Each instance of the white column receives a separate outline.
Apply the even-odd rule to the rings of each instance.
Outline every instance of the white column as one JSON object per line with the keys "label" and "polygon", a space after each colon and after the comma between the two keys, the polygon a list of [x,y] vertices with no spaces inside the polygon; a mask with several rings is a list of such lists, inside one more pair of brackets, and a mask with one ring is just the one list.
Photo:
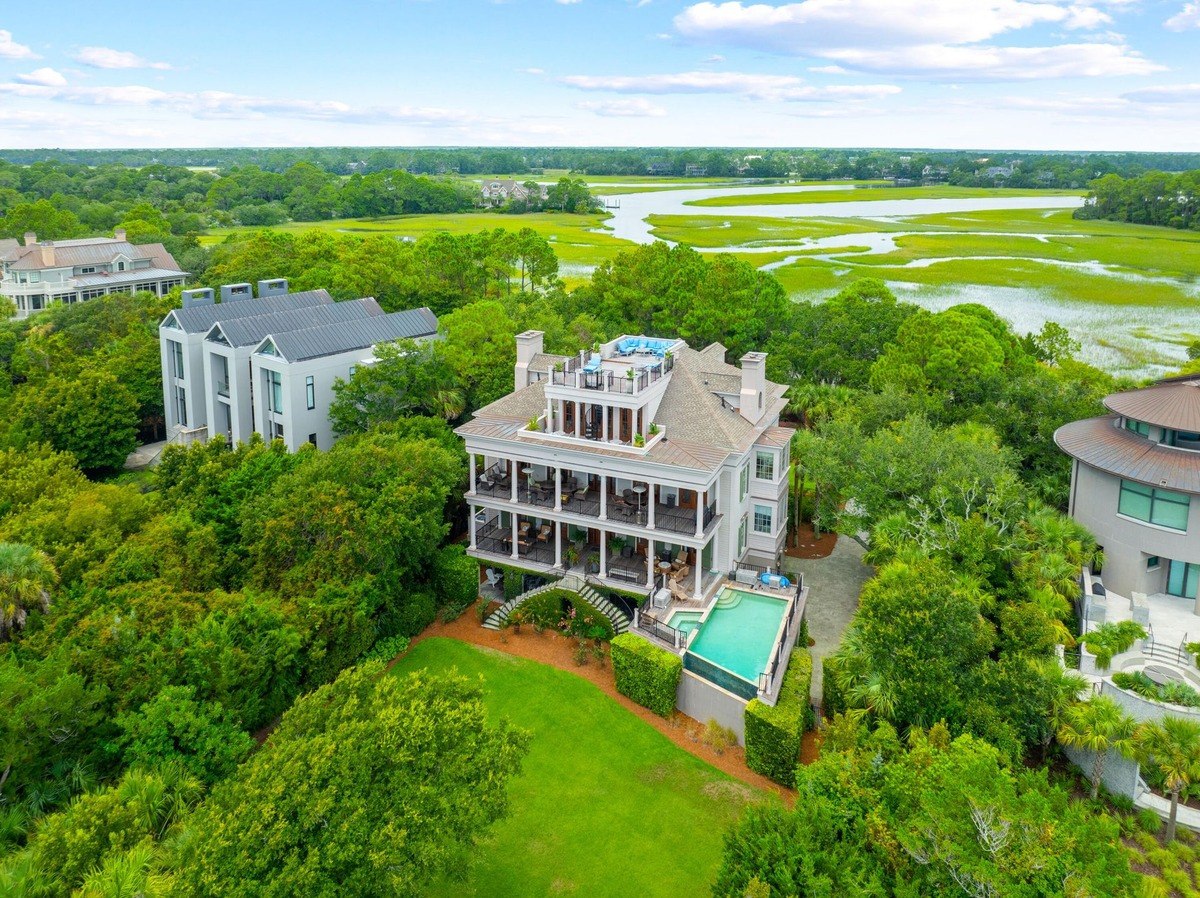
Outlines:
{"label": "white column", "polygon": [[473,504],[469,506],[469,544],[471,549],[477,549],[476,524],[476,519],[477,507]]}
{"label": "white column", "polygon": [[[476,455],[472,452],[469,456],[470,475],[469,488],[468,492],[473,493],[476,491]],[[472,539],[472,546],[474,542]]]}
{"label": "white column", "polygon": [[604,579],[607,575],[607,532],[601,527],[600,534],[600,569],[599,576]]}
{"label": "white column", "polygon": [[552,423],[553,418],[552,413],[552,408],[553,400],[547,396],[546,401],[545,415],[546,423],[546,432],[552,432]]}
{"label": "white column", "polygon": [[554,526],[555,534],[555,567],[562,567],[562,547],[561,542],[562,530],[562,526],[560,522],[555,522]]}
{"label": "white column", "polygon": [[515,512],[512,514],[511,533],[511,556],[514,560],[519,558],[518,549],[518,516]]}
{"label": "white column", "polygon": [[608,425],[609,417],[607,405],[602,405],[602,416],[601,439],[603,441],[608,441]]}
{"label": "white column", "polygon": [[697,538],[701,537],[703,532],[704,498],[704,494],[700,490],[696,490],[696,502],[697,506],[696,525],[696,532],[695,534]]}
{"label": "white column", "polygon": [[600,474],[600,511],[599,516],[601,520],[607,520],[607,483],[608,479],[607,475]]}
{"label": "white column", "polygon": [[515,504],[518,500],[518,484],[520,475],[517,462],[514,458],[509,463],[511,477],[510,478],[511,493],[510,498],[511,502]]}
{"label": "white column", "polygon": [[648,508],[647,529],[653,530],[655,527],[655,485],[647,480],[647,495]]}
{"label": "white column", "polygon": [[655,565],[654,542],[653,538],[649,538],[647,548],[647,572],[648,574],[647,587],[651,589],[654,585]]}
{"label": "white column", "polygon": [[562,507],[562,490],[561,467],[556,467],[555,472],[555,504],[554,506],[556,511],[561,511]]}
{"label": "white column", "polygon": [[698,601],[701,599],[702,593],[701,587],[703,570],[702,568],[703,546],[696,548],[696,558],[693,566],[694,576],[694,587],[693,598]]}

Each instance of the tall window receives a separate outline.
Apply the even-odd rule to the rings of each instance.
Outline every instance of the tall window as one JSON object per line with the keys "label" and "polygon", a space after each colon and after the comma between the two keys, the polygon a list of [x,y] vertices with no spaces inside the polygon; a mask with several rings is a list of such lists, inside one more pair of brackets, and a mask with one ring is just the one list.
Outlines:
{"label": "tall window", "polygon": [[269,371],[270,399],[270,411],[278,413],[283,413],[283,396],[281,378],[280,372],[274,371]]}
{"label": "tall window", "polygon": [[739,558],[744,551],[746,546],[747,532],[747,519],[744,515],[740,520],[738,532],[738,552]]}
{"label": "tall window", "polygon": [[1167,590],[1169,594],[1188,598],[1195,599],[1200,585],[1200,565],[1171,560],[1169,564]]}
{"label": "tall window", "polygon": [[760,480],[773,481],[775,474],[775,459],[774,454],[768,451],[758,451],[756,454],[756,464],[755,477]]}
{"label": "tall window", "polygon": [[176,388],[176,423],[181,426],[186,427],[188,423],[187,419],[186,400],[186,391],[184,387],[180,386]]}
{"label": "tall window", "polygon": [[749,465],[748,463],[741,468],[740,473],[739,501],[744,501],[748,492],[749,472]]}
{"label": "tall window", "polygon": [[309,375],[306,379],[306,396],[307,408],[311,410],[315,408],[315,390],[314,377]]}
{"label": "tall window", "polygon": [[182,344],[176,341],[169,341],[173,367],[174,376],[178,378],[184,378],[185,375],[182,348]]}
{"label": "tall window", "polygon": [[1188,495],[1150,487],[1122,479],[1120,483],[1119,503],[1118,510],[1120,514],[1145,522],[1180,531],[1187,531],[1187,526],[1190,501]]}
{"label": "tall window", "polygon": [[758,533],[770,534],[772,530],[773,513],[774,511],[773,507],[755,504],[754,509],[754,531]]}

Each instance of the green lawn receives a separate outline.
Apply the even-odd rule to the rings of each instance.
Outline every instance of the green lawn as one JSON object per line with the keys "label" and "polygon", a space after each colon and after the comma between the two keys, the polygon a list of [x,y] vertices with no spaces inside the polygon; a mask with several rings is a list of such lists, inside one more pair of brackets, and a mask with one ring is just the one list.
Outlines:
{"label": "green lawn", "polygon": [[857,187],[845,190],[770,193],[750,196],[734,194],[691,201],[686,205],[719,207],[724,206],[795,204],[908,199],[949,199],[1033,196],[1082,196],[1085,192],[1076,190],[1025,190],[1006,188],[984,188],[944,186],[889,187]]}
{"label": "green lawn", "polygon": [[533,733],[522,771],[511,783],[512,811],[480,848],[466,883],[439,882],[427,893],[436,896],[690,896],[707,894],[719,864],[723,834],[747,802],[764,794],[732,779],[674,745],[668,739],[585,680],[555,668],[440,637],[419,642],[392,670],[400,674],[423,668],[440,674],[454,668],[470,677],[481,677],[490,712]]}

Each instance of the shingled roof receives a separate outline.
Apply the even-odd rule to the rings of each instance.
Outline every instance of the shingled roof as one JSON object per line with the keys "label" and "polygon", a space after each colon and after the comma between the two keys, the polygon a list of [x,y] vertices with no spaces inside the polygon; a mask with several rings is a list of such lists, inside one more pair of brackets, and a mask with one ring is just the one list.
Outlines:
{"label": "shingled roof", "polygon": [[132,260],[151,260],[151,267],[179,271],[176,261],[161,243],[136,245],[124,240],[109,238],[91,238],[87,239],[46,242],[53,250],[53,262],[47,265],[43,260],[43,244],[9,246],[0,257],[0,261],[6,262],[11,270],[38,270],[110,263],[120,255]]}

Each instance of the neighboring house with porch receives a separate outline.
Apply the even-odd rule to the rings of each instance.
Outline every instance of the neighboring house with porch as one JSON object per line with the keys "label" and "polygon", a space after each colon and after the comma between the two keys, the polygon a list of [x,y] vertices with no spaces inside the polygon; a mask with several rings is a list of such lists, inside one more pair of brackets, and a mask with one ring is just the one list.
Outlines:
{"label": "neighboring house with porch", "polygon": [[526,182],[519,182],[514,179],[493,179],[484,180],[481,185],[481,194],[484,205],[499,207],[512,201],[545,200],[548,194],[548,188],[543,185],[537,185],[538,196],[532,198],[530,189],[526,186]]}
{"label": "neighboring house with porch", "polygon": [[777,569],[786,531],[790,431],[778,425],[786,387],[766,380],[764,353],[746,353],[739,368],[725,362],[725,348],[718,343],[697,351],[681,340],[626,336],[572,357],[544,353],[542,331],[519,333],[513,392],[478,411],[471,421],[457,428],[469,454],[469,553],[482,563],[518,568],[548,577],[573,572],[600,586],[643,594],[667,585],[679,601],[710,599],[727,572],[746,562]]}
{"label": "neighboring house with porch", "polygon": [[16,318],[25,318],[56,303],[72,304],[116,293],[150,292],[160,296],[185,283],[188,276],[161,243],[137,245],[128,242],[124,229],[117,229],[112,238],[94,238],[39,242],[35,232],[24,234],[24,245],[13,239],[0,240],[0,295],[14,302]]}

